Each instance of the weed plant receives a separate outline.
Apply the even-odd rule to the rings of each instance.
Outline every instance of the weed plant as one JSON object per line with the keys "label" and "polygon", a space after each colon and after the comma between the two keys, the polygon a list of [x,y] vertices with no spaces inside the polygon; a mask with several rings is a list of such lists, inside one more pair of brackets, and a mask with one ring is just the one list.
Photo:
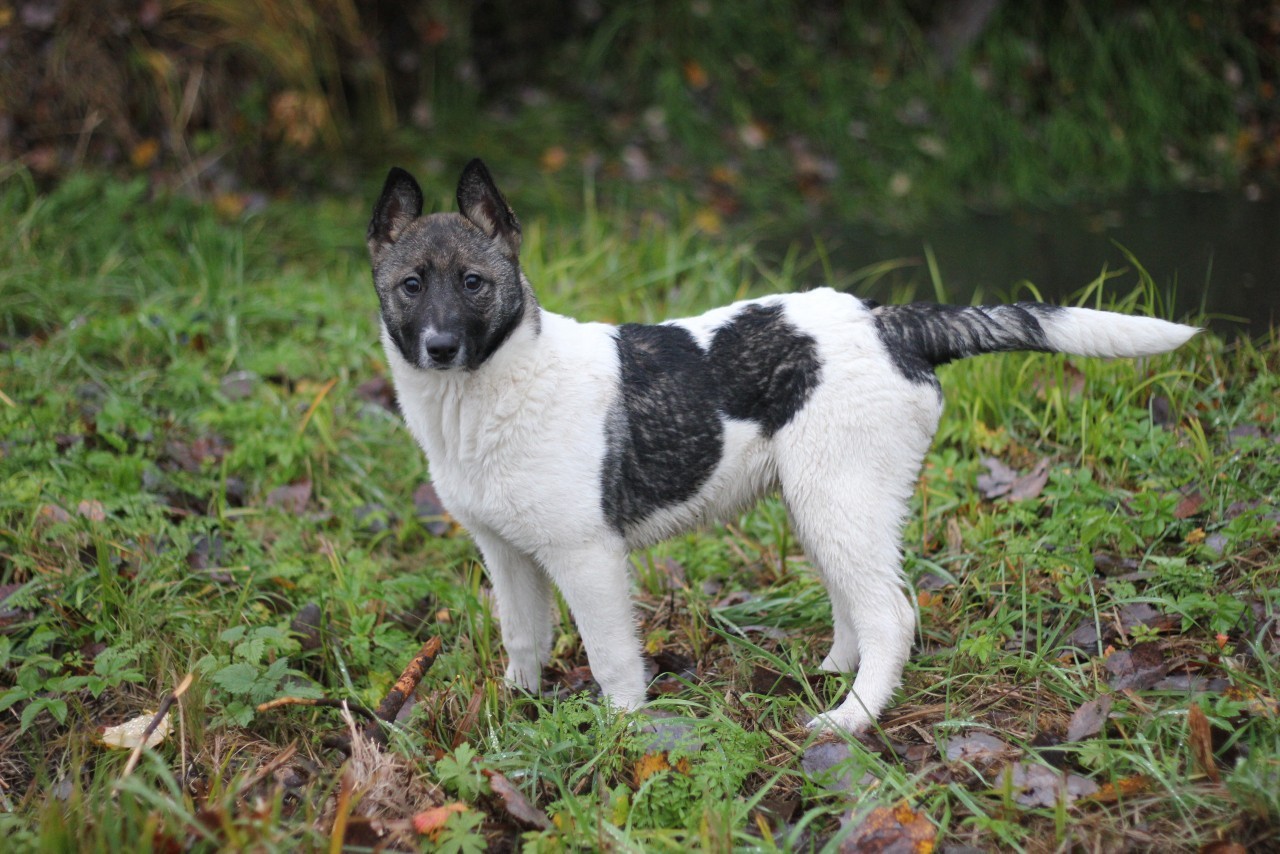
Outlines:
{"label": "weed plant", "polygon": [[[728,526],[676,539],[635,557],[642,634],[658,665],[656,717],[617,718],[590,697],[580,642],[563,609],[544,697],[517,696],[502,684],[503,657],[476,550],[416,493],[430,475],[390,404],[363,246],[365,203],[276,204],[240,220],[136,184],[78,177],[41,196],[19,175],[0,185],[0,830],[11,847],[50,850],[294,850],[342,844],[332,819],[342,763],[320,740],[342,726],[331,709],[254,710],[275,695],[333,696],[373,707],[427,636],[445,642],[410,714],[391,730],[391,751],[446,798],[466,804],[435,841],[447,851],[521,844],[532,850],[818,850],[844,839],[872,807],[908,803],[938,828],[938,842],[1029,850],[1273,843],[1280,818],[1277,709],[1277,438],[1280,350],[1272,337],[1226,342],[1206,333],[1169,357],[1113,362],[1017,353],[967,361],[941,370],[948,410],[923,472],[906,538],[908,573],[918,589],[919,639],[900,694],[872,736],[835,742],[846,752],[826,776],[807,766],[818,743],[801,722],[847,690],[847,679],[814,672],[831,634],[829,606],[775,499]],[[605,320],[653,320],[800,284],[799,266],[763,267],[746,247],[711,242],[690,231],[588,207],[582,219],[530,218],[523,241],[526,270],[549,309]],[[980,731],[997,735],[1022,757],[1092,780],[1103,795],[1027,805],[993,767],[946,757],[949,740]],[[124,755],[99,745],[97,730],[152,709],[189,672],[196,681],[176,706],[174,733],[123,780]],[[1137,268],[1083,288],[1081,303],[1158,312],[1159,287]],[[989,500],[975,487],[987,456],[1023,472],[1047,465],[1043,491],[1022,501]],[[500,773],[551,820],[533,831],[506,814],[489,774]],[[1140,688],[1114,688],[1116,656],[1147,651],[1165,676]],[[1095,736],[1065,740],[1074,711],[1107,693],[1114,704]],[[1211,774],[1188,732],[1194,705],[1211,724]],[[298,752],[288,774],[263,773],[291,744]]]}

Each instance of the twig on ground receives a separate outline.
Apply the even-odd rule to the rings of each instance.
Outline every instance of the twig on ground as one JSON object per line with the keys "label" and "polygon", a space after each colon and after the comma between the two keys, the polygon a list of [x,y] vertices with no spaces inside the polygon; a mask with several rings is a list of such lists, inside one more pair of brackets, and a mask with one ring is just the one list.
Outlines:
{"label": "twig on ground", "polygon": [[121,780],[126,779],[133,771],[148,740],[174,703],[188,690],[195,676],[189,672],[174,690],[161,703],[158,710],[143,732],[137,744],[132,751],[121,776]]}
{"label": "twig on ground", "polygon": [[[432,666],[442,647],[442,643],[439,637],[431,637],[422,647],[405,668],[376,711],[377,718],[384,722],[392,722],[415,690],[428,669]],[[386,745],[385,733],[376,721],[371,721],[365,728],[365,734],[381,745]]]}
{"label": "twig on ground", "polygon": [[346,708],[353,713],[368,719],[376,725],[378,718],[375,712],[365,707],[347,700],[328,698],[310,698],[286,696],[277,698],[260,704],[256,707],[256,712],[263,712],[286,706],[295,705],[341,709]]}

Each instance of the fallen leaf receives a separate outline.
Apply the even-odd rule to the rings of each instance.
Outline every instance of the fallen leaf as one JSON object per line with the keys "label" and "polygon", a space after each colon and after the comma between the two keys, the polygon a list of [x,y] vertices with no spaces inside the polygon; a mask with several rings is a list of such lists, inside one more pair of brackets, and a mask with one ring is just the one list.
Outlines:
{"label": "fallen leaf", "polygon": [[847,764],[852,756],[851,746],[843,741],[823,740],[815,743],[806,749],[801,758],[801,767],[808,778],[823,788],[835,791],[853,791],[856,783]]}
{"label": "fallen leaf", "polygon": [[1063,773],[1045,766],[1028,762],[1019,762],[1007,767],[1001,783],[1008,786],[1018,804],[1030,808],[1054,808],[1060,799],[1069,804],[1080,798],[1093,796],[1098,790],[1098,786],[1090,780],[1072,773]]}
{"label": "fallen leaf", "polygon": [[83,518],[93,521],[104,521],[106,516],[104,505],[100,501],[94,500],[87,500],[79,502],[77,506],[77,514]]}
{"label": "fallen leaf", "polygon": [[450,815],[467,811],[467,806],[460,802],[452,802],[415,814],[412,818],[412,824],[417,832],[435,839],[443,828]]}
{"label": "fallen leaf", "polygon": [[[140,743],[144,732],[155,715],[156,711],[144,711],[144,713],[130,720],[116,726],[106,728],[101,732],[100,741],[106,746],[132,750]],[[167,713],[147,738],[146,747],[156,747],[167,737],[172,729]]]}
{"label": "fallen leaf", "polygon": [[420,485],[414,494],[415,516],[421,521],[428,532],[437,537],[444,537],[449,533],[452,527],[452,520],[443,505],[431,482],[427,481]]}
{"label": "fallen leaf", "polygon": [[555,173],[560,171],[566,164],[568,160],[568,154],[565,148],[559,145],[555,145],[546,149],[543,153],[540,159],[540,167],[543,172],[550,173]]}
{"label": "fallen leaf", "polygon": [[549,829],[553,826],[545,812],[532,805],[522,792],[517,788],[501,773],[485,771],[492,792],[500,798],[507,813],[519,823],[537,829]]}
{"label": "fallen leaf", "polygon": [[1144,776],[1138,775],[1103,784],[1091,795],[1085,796],[1085,800],[1097,803],[1110,803],[1146,790],[1150,787],[1150,779]]}
{"label": "fallen leaf", "polygon": [[698,90],[705,89],[709,83],[709,78],[707,73],[700,63],[695,60],[687,60],[683,66],[683,71],[685,79],[691,88]]}
{"label": "fallen leaf", "polygon": [[1095,570],[1106,577],[1114,577],[1138,570],[1139,564],[1135,558],[1119,556],[1104,552],[1094,552],[1093,557]]}
{"label": "fallen leaf", "polygon": [[1216,784],[1221,782],[1221,777],[1214,757],[1211,726],[1209,721],[1197,702],[1190,705],[1188,714],[1189,742],[1192,754],[1201,770]]}
{"label": "fallen leaf", "polygon": [[871,851],[880,854],[929,854],[933,851],[938,829],[924,813],[913,810],[907,803],[903,802],[894,807],[878,807],[869,812],[842,843],[839,850],[842,854],[866,854]]}
{"label": "fallen leaf", "polygon": [[947,762],[966,762],[976,765],[988,765],[1015,752],[1015,748],[998,738],[982,731],[974,731],[962,736],[957,736],[946,740],[944,754]]}
{"label": "fallen leaf", "polygon": [[1243,844],[1235,841],[1217,841],[1207,844],[1199,849],[1199,854],[1247,854],[1248,850]]}
{"label": "fallen leaf", "polygon": [[278,508],[295,515],[300,515],[304,512],[311,497],[312,483],[308,480],[303,480],[296,483],[278,487],[270,492],[266,499],[266,506]]}
{"label": "fallen leaf", "polygon": [[316,603],[312,602],[300,609],[291,621],[290,630],[296,636],[303,651],[313,650],[321,648],[323,644],[320,628],[322,617],[321,607]]}
{"label": "fallen leaf", "polygon": [[976,482],[980,495],[988,500],[992,500],[1003,497],[1010,501],[1018,501],[1039,497],[1048,481],[1049,460],[1045,459],[1040,460],[1029,474],[1021,475],[997,459],[990,457],[982,457],[979,462],[988,468],[988,474],[978,476]]}
{"label": "fallen leaf", "polygon": [[670,761],[669,754],[664,751],[656,751],[643,754],[633,765],[633,780],[635,788],[639,789],[645,781],[658,774],[673,771],[688,775],[690,771],[690,763],[688,757],[679,757],[673,765]]}
{"label": "fallen leaf", "polygon": [[778,673],[765,667],[757,665],[753,670],[750,689],[752,693],[769,696],[790,696],[804,693],[804,686],[797,680],[790,676]]}
{"label": "fallen leaf", "polygon": [[1197,514],[1206,501],[1205,497],[1197,490],[1185,495],[1184,495],[1176,506],[1173,514],[1175,519],[1181,520],[1186,519]]}
{"label": "fallen leaf", "polygon": [[1166,659],[1159,643],[1149,642],[1135,645],[1131,650],[1114,652],[1105,660],[1105,667],[1112,675],[1108,682],[1114,690],[1143,690],[1151,688],[1166,675],[1171,665]]}
{"label": "fallen leaf", "polygon": [[1068,726],[1067,742],[1076,742],[1094,736],[1101,732],[1107,720],[1113,704],[1113,695],[1105,694],[1081,705],[1073,714]]}

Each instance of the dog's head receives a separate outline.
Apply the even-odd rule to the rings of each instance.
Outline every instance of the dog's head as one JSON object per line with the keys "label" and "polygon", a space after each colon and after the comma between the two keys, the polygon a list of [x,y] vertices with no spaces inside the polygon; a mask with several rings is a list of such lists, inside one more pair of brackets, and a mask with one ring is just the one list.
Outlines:
{"label": "dog's head", "polygon": [[421,369],[475,369],[482,365],[520,324],[533,297],[522,277],[518,256],[521,238],[520,224],[482,162],[476,158],[466,165],[457,188],[458,213],[437,213],[422,217],[423,194],[412,175],[399,168],[391,168],[367,230],[367,240],[383,323],[404,360]]}

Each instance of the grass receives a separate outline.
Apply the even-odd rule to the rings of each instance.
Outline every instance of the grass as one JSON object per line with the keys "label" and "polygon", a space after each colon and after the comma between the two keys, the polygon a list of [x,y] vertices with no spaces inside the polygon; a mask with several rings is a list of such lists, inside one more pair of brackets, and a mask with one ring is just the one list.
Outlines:
{"label": "grass", "polygon": [[[1275,842],[1280,815],[1277,638],[1280,563],[1275,515],[1280,347],[1274,339],[1226,341],[1204,334],[1175,355],[1132,363],[1017,354],[966,361],[941,371],[949,408],[923,472],[906,540],[920,616],[919,641],[902,690],[874,736],[840,742],[840,762],[827,769],[802,721],[847,689],[847,679],[814,673],[830,634],[830,610],[774,499],[724,528],[676,539],[635,558],[643,638],[660,665],[658,719],[622,720],[576,692],[585,660],[571,622],[562,618],[548,680],[567,687],[540,699],[513,695],[501,682],[503,657],[476,552],[459,530],[439,534],[412,498],[429,473],[390,409],[361,237],[368,200],[277,204],[240,219],[133,184],[79,176],[42,195],[17,176],[0,185],[0,828],[14,846],[52,850],[311,848],[374,845],[370,814],[396,825],[432,804],[462,802],[432,844],[461,852],[519,843],[538,852],[573,848],[823,850],[852,833],[873,807],[906,803],[938,830],[937,843],[1030,849]],[[639,321],[692,312],[741,296],[796,287],[801,263],[768,269],[748,250],[655,220],[634,221],[588,206],[584,219],[531,217],[526,223],[524,262],[547,307],[584,317]],[[275,695],[326,695],[375,706],[423,640],[435,634],[445,643],[408,716],[391,732],[394,783],[377,788],[320,741],[343,725],[331,709],[253,710]],[[125,778],[125,754],[100,746],[97,730],[151,710],[189,672],[196,680],[177,705],[174,733]],[[1029,806],[1001,775],[1008,760],[1055,766],[1104,788],[1094,797]],[[1048,479],[1040,495],[1017,503],[984,499],[975,485],[985,455],[1025,472],[1047,460]],[[1081,300],[1140,312],[1155,307],[1159,288],[1137,269],[1083,289]],[[1116,655],[1151,655],[1172,680],[1133,689],[1112,688]],[[997,734],[1012,751],[1001,764],[945,759],[948,739]],[[1074,710],[1106,693],[1114,702],[1098,734],[1065,741]],[[493,773],[510,782],[553,823],[531,830],[499,794]],[[1208,741],[1191,731],[1194,707],[1208,717]]]}

